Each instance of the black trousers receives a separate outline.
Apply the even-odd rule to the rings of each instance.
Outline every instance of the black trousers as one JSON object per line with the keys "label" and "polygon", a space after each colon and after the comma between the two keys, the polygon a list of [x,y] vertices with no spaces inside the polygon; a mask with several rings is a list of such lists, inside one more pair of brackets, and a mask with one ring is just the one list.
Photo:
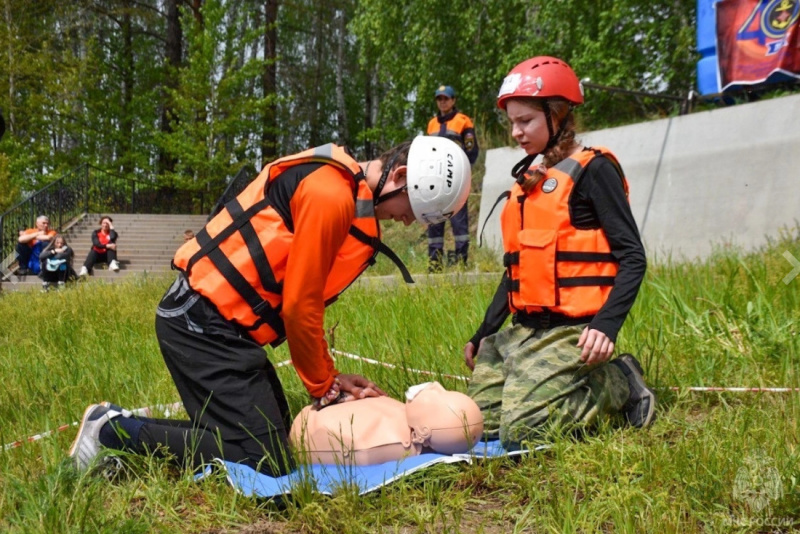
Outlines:
{"label": "black trousers", "polygon": [[137,449],[155,450],[161,446],[180,460],[189,460],[196,466],[215,458],[243,463],[272,476],[285,475],[295,467],[289,452],[288,433],[291,426],[291,416],[285,395],[274,368],[267,358],[264,348],[248,338],[240,336],[235,326],[224,319],[209,302],[195,293],[179,278],[160,304],[156,319],[156,332],[163,357],[191,421],[146,421],[140,432]]}
{"label": "black trousers", "polygon": [[48,282],[66,282],[69,277],[70,268],[67,263],[62,266],[65,268],[54,271],[48,270],[45,263],[40,273],[40,276],[43,281]]}
{"label": "black trousers", "polygon": [[116,259],[116,250],[107,249],[106,252],[99,253],[91,248],[84,263],[84,265],[88,271],[92,271],[94,265],[98,263],[105,263],[109,264]]}
{"label": "black trousers", "polygon": [[[466,263],[468,258],[469,242],[469,220],[467,203],[455,214],[451,217],[450,221],[455,243],[455,258],[447,258],[448,264],[454,264],[457,260]],[[429,225],[427,229],[428,243],[428,254],[430,262],[441,263],[445,260],[443,250],[444,246],[445,222]]]}

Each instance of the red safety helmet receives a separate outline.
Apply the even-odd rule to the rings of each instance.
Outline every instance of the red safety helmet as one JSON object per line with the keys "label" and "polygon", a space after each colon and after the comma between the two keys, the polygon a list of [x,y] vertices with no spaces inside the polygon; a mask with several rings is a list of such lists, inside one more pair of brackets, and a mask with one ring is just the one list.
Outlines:
{"label": "red safety helmet", "polygon": [[515,66],[505,78],[498,94],[497,104],[499,108],[505,109],[507,99],[519,97],[551,98],[560,97],[565,99],[574,105],[581,105],[584,101],[582,84],[570,66],[560,59],[547,56],[537,56],[524,61]]}

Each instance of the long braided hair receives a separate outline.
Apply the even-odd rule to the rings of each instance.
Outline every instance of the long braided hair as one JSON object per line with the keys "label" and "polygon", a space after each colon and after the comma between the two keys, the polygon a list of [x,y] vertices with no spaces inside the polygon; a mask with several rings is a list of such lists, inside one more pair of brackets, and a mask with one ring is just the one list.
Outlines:
{"label": "long braided hair", "polygon": [[572,110],[573,106],[566,100],[559,98],[540,99],[532,98],[520,98],[519,100],[543,112],[545,105],[549,106],[551,119],[556,127],[562,126],[556,136],[555,143],[543,153],[542,163],[544,167],[531,167],[525,174],[525,178],[521,186],[526,193],[530,191],[541,181],[547,169],[555,165],[567,157],[574,149],[576,142],[576,120]]}

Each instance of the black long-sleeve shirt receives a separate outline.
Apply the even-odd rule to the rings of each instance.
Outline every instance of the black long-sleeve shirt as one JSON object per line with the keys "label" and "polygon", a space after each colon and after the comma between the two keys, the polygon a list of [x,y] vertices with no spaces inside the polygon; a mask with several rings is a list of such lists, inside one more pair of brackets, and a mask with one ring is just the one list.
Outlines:
{"label": "black long-sleeve shirt", "polygon": [[[606,157],[597,157],[591,161],[570,196],[569,207],[571,222],[578,229],[595,229],[602,228],[608,240],[612,255],[620,263],[614,285],[605,303],[590,322],[589,327],[600,331],[614,341],[634,302],[646,270],[646,259],[643,245],[616,167]],[[470,341],[477,347],[481,339],[498,331],[510,314],[507,291],[508,274],[504,273],[495,295],[487,310],[482,323]]]}

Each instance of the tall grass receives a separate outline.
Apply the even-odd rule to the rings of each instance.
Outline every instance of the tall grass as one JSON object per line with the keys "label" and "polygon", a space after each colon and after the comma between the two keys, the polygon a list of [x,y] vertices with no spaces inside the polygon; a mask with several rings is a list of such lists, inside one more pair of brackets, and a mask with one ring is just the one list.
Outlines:
{"label": "tall grass", "polygon": [[[221,475],[196,484],[189,473],[157,458],[126,457],[126,470],[114,480],[74,472],[66,456],[75,428],[0,453],[0,532],[367,532],[742,532],[787,531],[800,528],[800,463],[798,422],[800,394],[692,393],[669,386],[800,386],[797,363],[800,321],[800,278],[785,285],[781,280],[792,267],[782,256],[787,250],[800,259],[800,243],[786,235],[753,254],[721,249],[706,262],[665,262],[650,268],[637,303],[618,340],[618,350],[637,353],[660,396],[657,423],[643,432],[606,423],[585,439],[557,438],[552,448],[515,460],[501,459],[466,465],[439,465],[361,497],[346,487],[329,499],[303,489],[281,506],[236,495]],[[153,331],[154,309],[170,278],[140,278],[127,284],[85,284],[56,293],[4,294],[0,298],[0,440],[4,444],[79,419],[86,404],[109,399],[130,408],[176,401],[178,397],[161,359]],[[340,370],[368,375],[398,399],[407,386],[432,379],[409,369],[431,370],[450,389],[465,390],[465,381],[443,375],[468,375],[461,356],[462,346],[475,330],[496,287],[493,282],[457,286],[444,280],[437,284],[383,291],[351,287],[326,314],[326,331],[335,349],[401,366],[396,370],[344,358],[336,360]],[[779,474],[781,494],[760,509],[751,493],[742,496],[741,474]],[[294,413],[310,400],[290,366],[278,368]],[[283,346],[266,354],[275,364],[289,358]],[[752,477],[743,489],[764,489]],[[753,473],[751,458],[767,459]]]}

